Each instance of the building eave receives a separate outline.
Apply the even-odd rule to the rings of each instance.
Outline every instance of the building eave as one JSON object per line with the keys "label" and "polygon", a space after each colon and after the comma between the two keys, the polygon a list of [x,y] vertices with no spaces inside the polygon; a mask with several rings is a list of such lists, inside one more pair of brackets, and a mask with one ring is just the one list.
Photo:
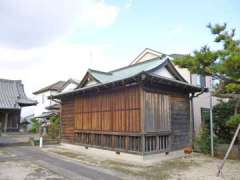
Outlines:
{"label": "building eave", "polygon": [[147,80],[153,79],[157,81],[157,83],[162,84],[163,84],[175,87],[181,87],[186,91],[190,93],[195,92],[201,92],[202,90],[200,87],[194,86],[182,81],[171,79],[160,76],[147,72],[142,72],[135,75],[134,76],[119,80],[106,83],[99,83],[95,85],[87,87],[81,88],[75,90],[70,92],[60,93],[56,95],[49,97],[50,98],[61,99],[65,97],[74,96],[74,95],[83,94],[92,91],[97,91],[104,90],[109,88],[121,86],[129,84],[133,84],[135,85],[140,83],[144,81],[149,81]]}

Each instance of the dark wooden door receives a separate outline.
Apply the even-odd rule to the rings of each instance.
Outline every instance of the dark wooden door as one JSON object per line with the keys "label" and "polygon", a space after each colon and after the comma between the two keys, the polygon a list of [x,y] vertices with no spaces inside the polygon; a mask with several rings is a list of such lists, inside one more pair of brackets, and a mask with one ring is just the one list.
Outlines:
{"label": "dark wooden door", "polygon": [[175,150],[183,148],[190,145],[190,118],[189,114],[190,114],[189,106],[189,102],[187,96],[186,98],[182,97],[172,97],[171,100],[171,124],[172,134],[171,138],[172,146],[172,150]]}

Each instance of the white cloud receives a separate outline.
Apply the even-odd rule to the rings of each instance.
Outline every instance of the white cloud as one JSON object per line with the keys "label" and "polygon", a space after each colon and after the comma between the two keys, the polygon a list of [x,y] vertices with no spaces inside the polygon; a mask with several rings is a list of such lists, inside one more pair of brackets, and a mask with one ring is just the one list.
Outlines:
{"label": "white cloud", "polygon": [[0,32],[0,78],[11,79],[19,79],[23,81],[28,96],[33,96],[32,92],[36,90],[59,80],[66,80],[69,78],[81,79],[83,75],[89,67],[105,70],[113,68],[112,57],[106,52],[110,45],[100,44],[71,44],[63,43],[66,38],[75,31],[81,32],[81,27],[86,26],[91,26],[91,28],[105,28],[113,24],[118,16],[119,10],[116,6],[107,4],[104,1],[92,0],[15,0],[0,0],[0,21],[1,25]]}
{"label": "white cloud", "polygon": [[183,32],[183,27],[180,25],[179,25],[175,27],[171,29],[170,28],[170,32],[173,34],[178,34],[182,32]]}
{"label": "white cloud", "polygon": [[[35,89],[52,82],[61,79],[66,79],[72,77],[79,79],[89,66],[93,66],[98,64],[101,69],[101,63],[109,59],[105,53],[106,45],[87,45],[82,43],[78,44],[69,44],[63,43],[63,39],[72,32],[77,29],[79,32],[79,26],[93,25],[97,27],[105,27],[111,25],[116,19],[118,12],[118,8],[103,1],[91,0],[30,0],[2,0],[0,3],[0,20],[1,24],[0,33],[0,78],[21,79],[26,82],[26,88],[29,94]],[[89,64],[90,52],[94,60],[94,64]],[[95,55],[97,59],[94,59]]]}
{"label": "white cloud", "polygon": [[126,10],[127,9],[131,8],[133,4],[133,0],[127,0],[126,4],[125,5]]}
{"label": "white cloud", "polygon": [[100,27],[106,27],[113,24],[115,21],[119,12],[119,8],[113,5],[109,5],[107,4],[103,1],[100,1],[97,3],[89,9],[88,9],[86,13],[87,15],[83,17],[84,22],[94,22],[95,26],[99,28]]}
{"label": "white cloud", "polygon": [[62,39],[67,35],[71,33],[81,25],[93,24],[97,27],[105,27],[114,23],[118,14],[118,8],[103,1],[91,0],[20,0],[0,0],[0,20],[1,24],[0,33],[0,45],[5,47],[24,48],[32,48],[46,45],[49,43]]}
{"label": "white cloud", "polygon": [[111,46],[107,44],[88,45],[86,44],[73,44],[57,43],[42,48],[30,49],[23,49],[11,50],[3,48],[0,48],[0,78],[15,79],[19,79],[23,80],[28,95],[32,97],[32,92],[40,88],[59,80],[65,80],[69,78],[73,78],[81,80],[82,77],[86,72],[88,68],[91,68],[105,71],[113,69],[121,66],[123,62],[117,59],[116,57],[114,58],[110,55],[109,50]]}
{"label": "white cloud", "polygon": [[[27,95],[32,98],[34,98],[32,92],[37,90],[50,84],[60,80],[67,80],[68,78],[72,78],[80,80],[86,72],[88,68],[93,68],[101,70],[109,70],[113,68],[118,66],[117,61],[114,66],[113,58],[108,54],[109,45],[101,44],[97,45],[73,44],[56,43],[46,47],[31,49],[12,49],[0,48],[0,78],[15,79],[19,79],[23,81]],[[25,108],[22,115],[24,116],[32,113],[33,108]]]}

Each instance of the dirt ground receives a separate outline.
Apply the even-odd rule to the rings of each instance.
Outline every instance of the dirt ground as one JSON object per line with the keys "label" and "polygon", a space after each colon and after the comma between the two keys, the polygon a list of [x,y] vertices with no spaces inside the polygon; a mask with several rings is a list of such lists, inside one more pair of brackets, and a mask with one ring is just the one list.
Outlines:
{"label": "dirt ground", "polygon": [[64,178],[42,167],[41,167],[30,161],[24,161],[15,159],[15,155],[1,149],[0,150],[0,180],[37,180],[35,179],[42,180],[59,180],[64,179]]}
{"label": "dirt ground", "polygon": [[[42,149],[22,148],[16,149],[16,147],[6,148],[0,148],[0,180],[33,180],[38,179],[43,180],[74,179],[71,174],[66,178],[59,172],[64,171],[65,166],[67,166],[69,171],[69,162],[73,163],[72,173],[74,177],[78,177],[84,174],[79,168],[86,166],[94,168],[88,169],[89,173],[85,171],[85,175],[91,175],[97,170],[102,173],[109,171],[113,174],[122,176],[113,176],[116,177],[120,177],[120,179],[131,180],[206,180],[240,180],[240,161],[228,160],[225,165],[223,171],[223,176],[216,178],[217,166],[220,164],[221,160],[200,154],[194,154],[189,158],[180,158],[172,160],[163,161],[160,163],[152,165],[130,164],[129,163],[111,160],[98,156],[90,156],[75,150],[64,148],[61,146],[52,146]],[[67,160],[61,163],[61,171],[57,168],[57,172],[50,168],[53,164],[60,165],[55,163],[60,160]],[[25,151],[34,152],[32,155],[37,156],[28,159],[28,155],[23,157],[24,156],[20,154]],[[44,160],[47,166],[41,166],[35,159]],[[48,161],[42,158],[44,156],[50,158],[55,158]],[[99,174],[95,177],[99,177],[102,174]],[[13,149],[17,151],[8,151]],[[77,164],[82,165],[77,167]],[[105,179],[104,176],[100,179]],[[19,152],[14,154],[13,152]],[[94,177],[89,179],[95,179]]]}
{"label": "dirt ground", "polygon": [[37,165],[27,161],[13,161],[9,162],[1,162],[0,165],[0,180],[37,180],[55,180],[64,179],[64,178],[56,174],[55,174],[47,169],[41,167]]}
{"label": "dirt ground", "polygon": [[66,157],[76,159],[84,163],[106,168],[112,170],[119,171],[128,175],[122,178],[127,179],[144,179],[163,180],[167,179],[172,180],[223,180],[240,180],[240,161],[234,160],[228,160],[225,165],[223,171],[223,175],[220,177],[216,177],[217,168],[221,161],[220,159],[212,158],[208,156],[200,154],[195,153],[189,158],[180,158],[173,160],[164,161],[158,164],[150,165],[136,165],[104,159],[104,158],[95,157],[91,156],[91,157],[76,151],[71,150],[58,147],[59,148],[51,148],[47,149],[47,151]]}

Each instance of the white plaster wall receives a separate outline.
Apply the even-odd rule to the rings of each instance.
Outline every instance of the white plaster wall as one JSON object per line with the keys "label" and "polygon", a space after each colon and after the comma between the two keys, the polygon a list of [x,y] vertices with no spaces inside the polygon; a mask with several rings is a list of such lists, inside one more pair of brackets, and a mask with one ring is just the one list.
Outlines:
{"label": "white plaster wall", "polygon": [[[34,108],[34,115],[35,117],[41,115],[42,113],[48,111],[45,108],[50,105],[54,104],[54,102],[53,101],[48,99],[49,96],[52,95],[56,94],[58,92],[56,91],[49,91],[36,95],[35,96],[35,100],[39,101],[38,102],[38,103]],[[44,102],[43,100],[44,97]]]}
{"label": "white plaster wall", "polygon": [[191,78],[190,73],[186,68],[180,68],[177,66],[175,66],[176,69],[185,80],[189,83],[191,82]]}
{"label": "white plaster wall", "polygon": [[145,55],[141,57],[141,60],[140,58],[138,62],[143,62],[147,60],[148,60],[159,57],[159,56],[152,53],[146,53]]}
{"label": "white plaster wall", "polygon": [[[202,118],[201,115],[201,108],[210,108],[210,92],[206,92],[193,99],[194,116],[195,128],[196,133],[198,134],[201,127]],[[209,88],[211,87],[211,84],[212,78],[208,76],[206,76],[206,87]],[[197,77],[196,75],[192,75],[192,84],[195,85],[197,84]],[[216,97],[212,97],[212,104],[213,106],[217,104],[218,102],[217,98]]]}
{"label": "white plaster wall", "polygon": [[173,75],[164,67],[165,68],[161,68],[153,72],[154,74],[165,77],[172,79],[175,79]]}
{"label": "white plaster wall", "polygon": [[73,90],[77,87],[77,85],[73,83],[70,83],[69,85],[64,88],[62,92],[72,91]]}
{"label": "white plaster wall", "polygon": [[97,82],[93,80],[89,81],[83,86],[89,86],[97,84]]}

